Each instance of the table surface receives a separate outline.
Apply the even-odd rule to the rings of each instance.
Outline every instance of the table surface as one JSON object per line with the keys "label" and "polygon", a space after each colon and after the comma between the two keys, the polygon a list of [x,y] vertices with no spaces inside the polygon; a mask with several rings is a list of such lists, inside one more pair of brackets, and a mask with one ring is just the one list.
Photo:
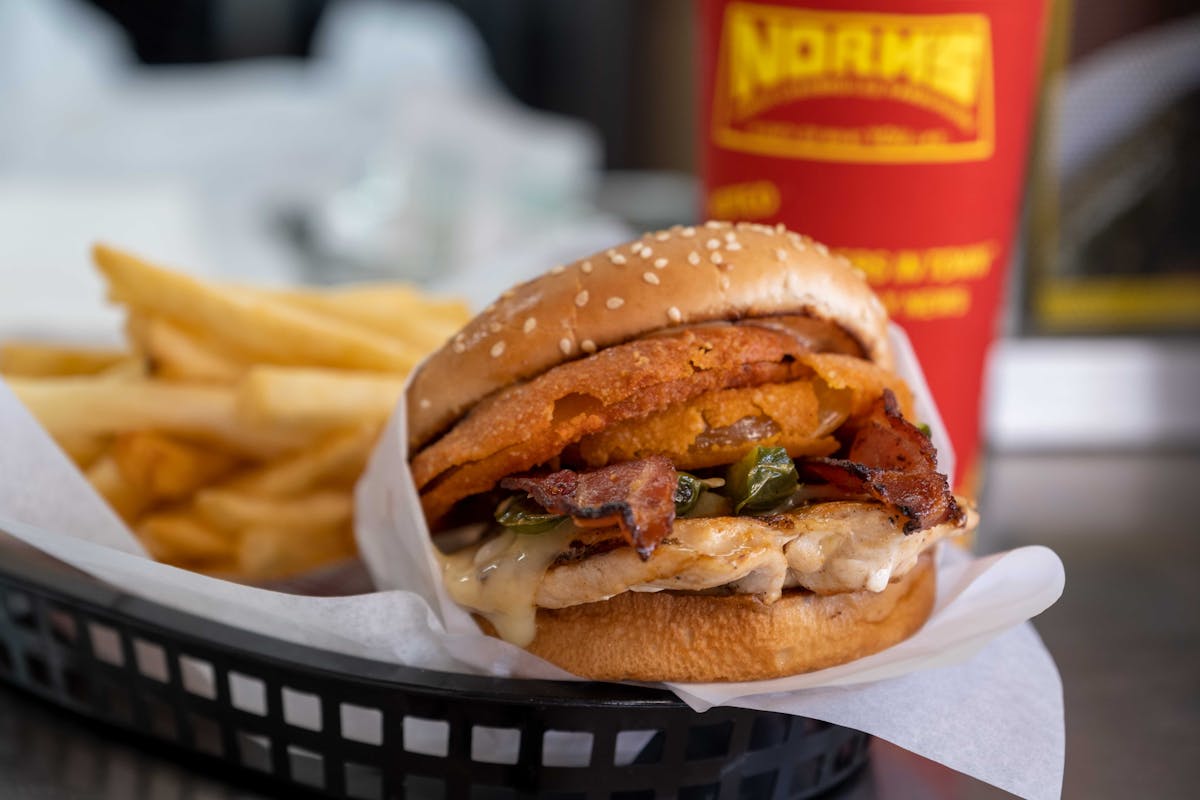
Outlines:
{"label": "table surface", "polygon": [[[1064,597],[1035,623],[1063,673],[1068,731],[1065,798],[1189,797],[1200,779],[1200,583],[1193,572],[1200,564],[1200,528],[1191,512],[1192,493],[1200,491],[1200,452],[1159,453],[996,455],[991,461],[982,504],[984,519],[976,549],[989,552],[1037,542],[1055,548],[1066,565],[1068,580]],[[0,688],[0,797],[16,800],[135,800],[142,798],[229,800],[261,796],[195,771],[5,686]],[[1001,798],[1009,795],[878,741],[869,767],[835,795],[846,800],[929,798]]]}

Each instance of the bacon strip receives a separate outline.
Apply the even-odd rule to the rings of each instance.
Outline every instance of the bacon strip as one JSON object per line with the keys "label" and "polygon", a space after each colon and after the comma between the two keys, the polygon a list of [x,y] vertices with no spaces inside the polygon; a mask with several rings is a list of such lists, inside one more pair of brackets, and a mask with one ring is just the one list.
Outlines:
{"label": "bacon strip", "polygon": [[799,461],[798,465],[804,473],[826,481],[842,492],[869,496],[895,508],[907,518],[904,529],[905,534],[950,522],[960,524],[965,516],[950,490],[947,477],[937,472],[935,449],[927,436],[901,416],[893,392],[886,389],[854,436],[846,459],[814,458]]}
{"label": "bacon strip", "polygon": [[501,488],[525,491],[539,504],[552,513],[571,515],[579,524],[616,524],[644,561],[671,531],[675,515],[674,497],[677,481],[677,474],[670,460],[663,456],[656,455],[647,458],[613,465],[591,471],[581,472],[565,469],[546,475],[509,477],[500,482]]}

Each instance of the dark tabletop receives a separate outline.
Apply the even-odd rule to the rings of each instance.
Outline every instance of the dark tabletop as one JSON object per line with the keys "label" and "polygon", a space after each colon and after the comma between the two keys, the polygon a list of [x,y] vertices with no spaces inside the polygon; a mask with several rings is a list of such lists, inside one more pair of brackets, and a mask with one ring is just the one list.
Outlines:
{"label": "dark tabletop", "polygon": [[[1067,589],[1061,601],[1037,620],[1037,626],[1058,663],[1064,678],[1068,735],[1065,798],[1180,798],[1193,796],[1200,781],[1200,536],[1194,505],[1200,497],[1200,453],[1003,455],[993,458],[982,503],[984,519],[976,549],[987,552],[1036,542],[1055,548],[1067,566]],[[0,798],[72,800],[226,800],[262,796],[174,762],[164,754],[0,685]],[[836,794],[838,798],[897,800],[906,798],[996,798],[1008,795],[878,741],[869,767]]]}

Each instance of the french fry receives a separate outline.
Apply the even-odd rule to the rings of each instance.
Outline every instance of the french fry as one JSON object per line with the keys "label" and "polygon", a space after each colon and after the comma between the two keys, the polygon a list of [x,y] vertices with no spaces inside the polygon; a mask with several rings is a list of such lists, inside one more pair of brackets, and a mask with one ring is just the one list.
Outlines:
{"label": "french fry", "polygon": [[155,559],[183,565],[235,558],[238,546],[236,540],[185,511],[170,511],[146,516],[136,527],[136,532],[143,544]]}
{"label": "french fry", "polygon": [[312,446],[242,474],[225,483],[224,487],[250,494],[273,497],[285,497],[305,493],[322,486],[351,486],[362,472],[379,433],[380,426],[376,424],[361,424],[352,430],[334,432]]}
{"label": "french fry", "polygon": [[136,355],[129,355],[114,363],[94,376],[98,380],[117,382],[145,379],[149,376],[145,359]]}
{"label": "french fry", "polygon": [[11,341],[0,344],[0,373],[12,376],[39,377],[51,377],[83,375],[100,373],[128,356],[126,352],[115,349],[98,349],[19,341]]}
{"label": "french fry", "polygon": [[85,474],[91,484],[117,514],[128,523],[132,523],[152,502],[152,497],[126,479],[111,454],[106,454],[95,461],[87,470]]}
{"label": "french fry", "polygon": [[417,311],[424,317],[460,327],[470,319],[471,313],[466,303],[457,299],[429,297],[413,286],[394,283],[363,283],[329,288],[271,290],[275,296],[336,315],[361,313],[370,318],[382,321],[404,311]]}
{"label": "french fry", "polygon": [[169,271],[112,248],[96,246],[93,256],[114,300],[126,306],[130,353],[18,342],[0,345],[0,371],[10,387],[159,561],[254,582],[282,578],[353,555],[353,490],[382,428],[402,394],[403,374],[465,323],[470,313],[462,302],[427,298],[416,288],[386,283],[334,289],[261,289],[201,281]]}
{"label": "french fry", "polygon": [[383,422],[392,413],[403,390],[403,378],[373,373],[314,368],[259,366],[248,371],[238,386],[238,410],[246,421],[255,423],[270,421],[279,424],[329,429],[348,427],[364,420]]}
{"label": "french fry", "polygon": [[338,367],[354,369],[405,372],[415,365],[424,352],[420,347],[345,321],[298,307],[254,291],[206,283],[152,265],[129,254],[98,244],[93,250],[94,261],[109,283],[110,298],[138,310],[160,314],[193,328],[205,330],[232,351],[270,363]]}
{"label": "french fry", "polygon": [[440,346],[470,319],[470,313],[465,303],[454,300],[432,300],[422,296],[412,288],[390,284],[377,284],[316,292],[299,290],[275,292],[274,296],[294,305],[367,327],[373,330],[411,342],[428,352]]}
{"label": "french fry", "polygon": [[226,453],[192,443],[178,441],[159,433],[143,431],[118,436],[113,444],[111,454],[126,480],[156,500],[179,501],[232,471],[238,462],[236,458]]}
{"label": "french fry", "polygon": [[238,572],[243,579],[259,581],[285,578],[355,555],[356,549],[352,533],[348,527],[322,531],[297,531],[275,525],[257,527],[246,530],[240,538],[237,556]]}
{"label": "french fry", "polygon": [[208,523],[222,530],[235,533],[253,528],[276,526],[298,534],[311,531],[329,531],[349,524],[353,513],[353,499],[348,491],[322,491],[287,499],[265,498],[226,489],[205,489],[197,493],[194,503],[197,513]]}
{"label": "french fry", "polygon": [[73,435],[59,437],[55,442],[81,470],[86,471],[105,454],[111,443],[111,437],[100,435]]}
{"label": "french fry", "polygon": [[245,364],[222,351],[210,341],[163,317],[131,311],[126,324],[126,333],[149,362],[156,376],[170,380],[223,383],[235,381],[245,369]]}
{"label": "french fry", "polygon": [[102,435],[154,430],[180,435],[185,438],[216,442],[233,452],[252,458],[267,459],[298,449],[315,440],[312,432],[265,424],[248,424],[237,415],[235,391],[227,387],[168,384],[146,380],[119,382],[87,378],[17,378],[9,381],[9,386],[37,419],[56,438],[80,435]]}

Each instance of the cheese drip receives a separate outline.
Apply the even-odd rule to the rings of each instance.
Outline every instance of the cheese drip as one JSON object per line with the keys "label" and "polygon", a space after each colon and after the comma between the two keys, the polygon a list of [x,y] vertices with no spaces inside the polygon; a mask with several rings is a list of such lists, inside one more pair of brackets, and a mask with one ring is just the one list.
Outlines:
{"label": "cheese drip", "polygon": [[536,612],[535,597],[547,570],[557,555],[567,549],[576,529],[568,520],[549,531],[533,534],[521,534],[507,529],[478,547],[469,547],[449,555],[440,555],[444,581],[448,592],[454,601],[484,616],[495,628],[499,637],[519,646],[528,646],[536,635]]}

